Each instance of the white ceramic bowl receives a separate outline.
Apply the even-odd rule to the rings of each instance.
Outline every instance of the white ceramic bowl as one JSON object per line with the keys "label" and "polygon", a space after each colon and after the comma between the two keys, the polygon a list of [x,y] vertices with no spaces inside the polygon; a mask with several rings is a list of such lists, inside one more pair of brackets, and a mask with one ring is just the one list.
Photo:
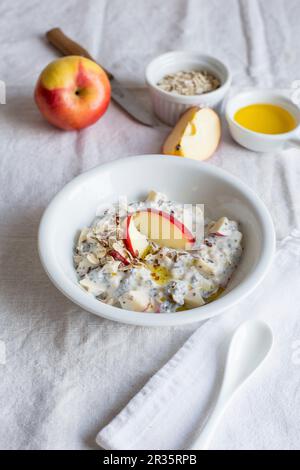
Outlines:
{"label": "white ceramic bowl", "polygon": [[[191,323],[209,318],[231,307],[253,291],[263,278],[270,264],[274,251],[275,243],[274,230],[271,218],[263,203],[245,184],[224,171],[209,164],[176,157],[157,155],[148,155],[122,159],[99,166],[77,177],[65,186],[50,203],[41,220],[38,239],[40,257],[45,270],[52,281],[66,296],[86,310],[109,319],[137,325],[170,325]],[[126,195],[129,201],[142,200],[151,189],[164,192],[173,200],[188,203],[204,203],[206,215],[216,218],[225,215],[241,222],[241,228],[244,235],[244,252],[241,262],[224,294],[217,300],[202,307],[182,312],[165,314],[132,312],[104,304],[85,291],[79,286],[72,260],[72,250],[80,229],[91,223],[99,206],[118,201],[119,195]]]}
{"label": "white ceramic bowl", "polygon": [[[185,110],[193,106],[217,108],[220,105],[229,89],[231,82],[231,75],[229,69],[225,64],[214,57],[196,52],[178,51],[163,54],[151,61],[147,67],[145,72],[147,85],[148,85],[154,111],[158,118],[168,125],[173,126]],[[170,73],[174,73],[180,71],[189,71],[192,70],[207,70],[216,76],[221,82],[221,86],[217,89],[213,91],[199,95],[185,96],[170,93],[163,90],[157,86],[158,81]]]}
{"label": "white ceramic bowl", "polygon": [[[237,94],[228,100],[225,113],[230,132],[234,140],[241,145],[253,151],[264,152],[269,152],[276,151],[289,146],[300,146],[300,109],[287,97],[282,94],[266,90],[251,90]],[[296,128],[289,132],[278,134],[265,134],[252,131],[242,126],[235,121],[234,116],[237,111],[241,108],[256,103],[266,103],[276,105],[284,108],[293,115],[297,123]]]}

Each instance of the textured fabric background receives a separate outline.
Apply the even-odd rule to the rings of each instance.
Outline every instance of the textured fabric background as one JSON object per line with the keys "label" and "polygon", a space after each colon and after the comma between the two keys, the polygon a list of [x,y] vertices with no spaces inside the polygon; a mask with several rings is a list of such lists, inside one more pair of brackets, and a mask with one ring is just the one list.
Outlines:
{"label": "textured fabric background", "polygon": [[[234,397],[215,432],[212,444],[214,446],[219,436],[227,436],[227,449],[233,446],[229,436],[238,428],[240,434],[234,444],[234,448],[263,449],[285,448],[296,449],[300,447],[300,429],[299,422],[300,402],[297,396],[299,388],[299,377],[296,373],[300,363],[300,341],[294,342],[295,337],[300,337],[299,315],[300,311],[300,279],[299,275],[300,255],[300,231],[295,230],[277,245],[277,252],[267,276],[253,294],[231,309],[230,315],[219,315],[198,328],[195,332],[163,368],[158,371],[118,415],[97,435],[97,442],[106,449],[189,449],[214,404],[221,384],[229,342],[234,332],[240,324],[250,319],[259,319],[265,321],[273,331],[273,345],[268,358]],[[238,373],[234,363],[229,372]],[[246,354],[250,355],[252,350],[245,349]],[[291,355],[291,344],[295,347]],[[238,364],[240,358],[234,357]]]}
{"label": "textured fabric background", "polygon": [[[180,347],[196,326],[148,329],[115,324],[87,313],[69,301],[53,287],[41,267],[37,252],[37,229],[42,212],[53,196],[68,181],[83,171],[99,164],[129,155],[158,152],[168,129],[149,129],[135,123],[113,104],[102,120],[92,127],[80,132],[62,132],[49,126],[41,117],[32,99],[34,84],[42,68],[57,55],[44,39],[44,33],[52,27],[59,26],[88,49],[90,53],[128,85],[135,88],[147,106],[148,99],[143,80],[144,67],[153,56],[171,49],[195,49],[216,55],[228,62],[234,74],[234,85],[238,87],[253,86],[290,88],[293,81],[299,78],[300,2],[296,0],[284,1],[228,0],[72,0],[43,2],[36,0],[2,0],[0,7],[0,79],[5,81],[7,88],[7,104],[0,104],[0,251],[1,255],[0,270],[0,449],[89,449],[95,447],[94,440],[97,431],[108,422],[145,383]],[[265,201],[274,219],[278,240],[300,225],[300,155],[292,151],[276,155],[261,155],[245,151],[234,144],[225,130],[222,144],[210,163],[224,168],[248,183]],[[252,448],[255,442],[262,449],[267,444],[257,425],[257,436],[249,436],[248,442],[240,439],[249,419],[261,420],[263,416],[254,396],[249,405],[248,417],[241,416],[240,425],[230,428],[230,418],[214,441],[215,448]],[[293,406],[282,407],[270,423],[270,429],[280,429],[280,441],[276,432],[268,440],[268,446],[289,448],[296,445],[289,438],[289,413],[293,413]],[[295,401],[299,399],[299,368],[295,367]]]}

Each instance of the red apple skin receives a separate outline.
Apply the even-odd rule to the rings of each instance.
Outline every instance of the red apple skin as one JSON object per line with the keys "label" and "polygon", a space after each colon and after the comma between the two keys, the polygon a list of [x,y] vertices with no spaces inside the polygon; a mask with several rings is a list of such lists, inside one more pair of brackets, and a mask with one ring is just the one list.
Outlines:
{"label": "red apple skin", "polygon": [[109,79],[103,69],[96,63],[88,59],[78,56],[67,56],[52,62],[42,71],[35,88],[34,97],[37,105],[41,113],[50,123],[59,128],[66,130],[78,130],[94,124],[105,112],[110,102],[111,90]]}
{"label": "red apple skin", "polygon": [[155,213],[162,217],[166,218],[167,219],[179,229],[184,235],[188,243],[195,243],[196,239],[193,235],[182,222],[178,221],[173,215],[157,209],[151,208],[147,208],[147,209],[139,211],[137,212],[144,212],[146,211],[150,213]]}
{"label": "red apple skin", "polygon": [[129,234],[129,227],[133,216],[131,215],[129,215],[126,220],[125,231],[125,235],[124,242],[127,248],[134,258],[138,256],[138,253],[134,251]]}
{"label": "red apple skin", "polygon": [[112,256],[115,260],[120,261],[125,265],[129,265],[130,264],[128,260],[115,250],[112,250],[107,253]]}

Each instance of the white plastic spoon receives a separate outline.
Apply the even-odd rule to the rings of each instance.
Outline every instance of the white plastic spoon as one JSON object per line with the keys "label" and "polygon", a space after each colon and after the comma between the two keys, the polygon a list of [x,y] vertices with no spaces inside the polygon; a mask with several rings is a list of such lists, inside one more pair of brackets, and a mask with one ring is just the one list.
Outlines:
{"label": "white plastic spoon", "polygon": [[226,409],[236,392],[254,372],[267,356],[271,348],[273,341],[272,331],[266,323],[258,320],[251,320],[240,325],[233,336],[229,348],[225,368],[222,386],[214,408],[208,417],[204,425],[199,432],[189,449],[194,450],[207,450],[214,433]]}

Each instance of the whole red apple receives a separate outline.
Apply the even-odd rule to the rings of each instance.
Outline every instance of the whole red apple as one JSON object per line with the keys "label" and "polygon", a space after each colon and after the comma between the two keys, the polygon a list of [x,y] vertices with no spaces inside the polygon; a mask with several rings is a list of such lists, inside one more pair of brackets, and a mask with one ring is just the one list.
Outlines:
{"label": "whole red apple", "polygon": [[42,71],[35,88],[34,96],[38,107],[45,118],[52,124],[62,129],[69,130],[81,129],[94,123],[105,113],[110,101],[111,89],[109,80],[104,70],[97,64],[91,60],[80,56],[68,56],[56,60],[52,62]]}

